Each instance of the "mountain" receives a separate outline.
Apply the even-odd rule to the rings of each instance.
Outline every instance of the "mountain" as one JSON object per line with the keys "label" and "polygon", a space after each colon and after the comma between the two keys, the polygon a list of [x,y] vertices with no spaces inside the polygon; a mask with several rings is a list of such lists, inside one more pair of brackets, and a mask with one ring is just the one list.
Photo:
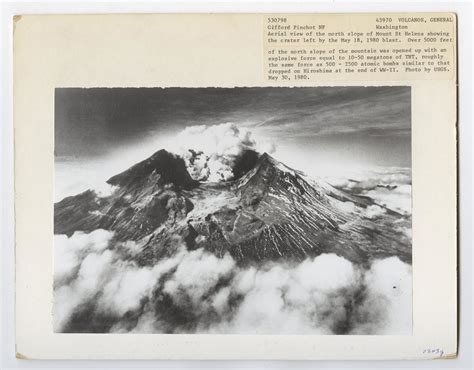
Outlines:
{"label": "mountain", "polygon": [[237,160],[234,166],[235,179],[227,182],[201,183],[192,179],[187,170],[184,160],[162,149],[147,159],[108,180],[115,189],[109,197],[101,197],[91,190],[65,199],[55,204],[54,233],[71,235],[76,231],[89,232],[99,228],[113,230],[115,241],[135,241],[141,248],[136,260],[143,265],[155,264],[157,260],[172,255],[182,244],[188,249],[203,248],[221,257],[228,252],[239,264],[250,264],[273,260],[301,260],[324,253],[334,253],[354,262],[364,264],[375,258],[397,255],[402,261],[411,262],[411,242],[396,225],[405,217],[385,207],[375,219],[364,212],[375,205],[371,199],[353,195],[335,188],[324,182],[310,179],[300,172],[286,166],[269,155],[247,150]]}

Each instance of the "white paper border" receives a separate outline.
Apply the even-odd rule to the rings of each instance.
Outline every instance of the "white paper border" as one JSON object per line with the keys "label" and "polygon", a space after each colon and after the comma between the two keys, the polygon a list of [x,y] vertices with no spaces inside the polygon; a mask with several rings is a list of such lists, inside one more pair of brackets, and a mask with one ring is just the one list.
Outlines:
{"label": "white paper border", "polygon": [[[459,19],[459,72],[461,84],[460,105],[460,166],[461,170],[460,183],[462,217],[460,226],[461,232],[461,251],[462,292],[470,292],[471,281],[472,251],[468,248],[472,243],[472,233],[469,229],[472,224],[472,196],[462,189],[472,189],[472,148],[469,144],[472,140],[472,129],[469,125],[473,112],[465,110],[471,105],[467,102],[472,101],[472,75],[469,68],[472,55],[463,54],[461,50],[471,50],[472,38],[469,27],[472,14],[465,13],[472,10],[465,4],[442,3],[429,5],[425,4],[387,4],[375,7],[369,4],[348,5],[332,4],[313,4],[306,2],[296,10],[304,12],[315,10],[319,12],[356,11],[457,11]],[[228,12],[233,11],[295,12],[294,6],[285,3],[261,4],[257,6],[247,2],[244,10],[241,5],[238,10],[229,2],[221,4],[205,3],[201,5],[157,3],[112,5],[101,3],[76,5],[38,3],[34,6],[23,4],[9,5],[2,15],[2,30],[8,30],[11,14],[32,12],[61,13],[74,11],[95,13],[104,11],[121,12],[180,11],[198,11],[215,10]],[[12,255],[12,207],[11,154],[12,150],[11,141],[12,132],[10,126],[2,126],[2,176],[6,178],[2,183],[2,201],[5,206],[2,213],[2,271],[5,277],[2,281],[4,290],[4,297],[2,323],[7,330],[2,330],[4,342],[2,357],[2,365],[13,366],[18,365],[18,361],[11,358],[12,352],[8,353],[7,348],[11,349],[12,331],[12,273],[13,267],[11,259]],[[467,330],[461,330],[461,352],[459,358],[450,362],[460,362],[463,355],[462,348],[472,342],[472,338],[469,334],[469,329],[472,329],[471,311],[472,300],[462,299],[463,326]],[[11,92],[2,98],[3,122],[11,122]],[[1,70],[5,81],[11,81],[10,68],[11,62]],[[2,47],[8,51],[2,55],[11,55],[8,49],[12,42],[3,42]],[[382,365],[371,362],[372,367]],[[431,363],[430,367],[438,367],[436,363]],[[6,39],[8,34],[4,31],[3,35]],[[60,366],[61,361],[53,364]],[[3,363],[6,357],[9,363]],[[100,362],[102,368],[106,362]],[[3,202],[5,198],[9,202]]]}

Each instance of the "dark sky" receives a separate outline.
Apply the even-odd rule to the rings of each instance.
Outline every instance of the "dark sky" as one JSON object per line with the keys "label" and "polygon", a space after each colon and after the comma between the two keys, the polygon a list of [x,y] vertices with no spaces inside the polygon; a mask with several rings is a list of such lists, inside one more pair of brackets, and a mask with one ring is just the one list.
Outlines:
{"label": "dark sky", "polygon": [[411,166],[411,96],[409,87],[307,87],[301,88],[100,88],[87,89],[63,88],[56,89],[55,104],[55,149],[57,157],[73,157],[77,159],[96,159],[155,138],[173,135],[188,126],[217,124],[231,122],[251,130],[255,135],[273,141],[282,153],[313,154],[325,159],[338,156],[368,161],[378,165]]}

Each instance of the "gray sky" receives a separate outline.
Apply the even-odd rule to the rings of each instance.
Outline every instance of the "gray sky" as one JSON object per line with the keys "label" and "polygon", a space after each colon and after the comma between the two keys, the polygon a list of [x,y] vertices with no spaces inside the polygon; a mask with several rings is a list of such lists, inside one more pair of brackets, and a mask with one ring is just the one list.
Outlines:
{"label": "gray sky", "polygon": [[170,137],[189,126],[218,124],[233,121],[237,126],[251,130],[256,137],[270,141],[276,145],[276,157],[296,167],[303,161],[337,161],[387,166],[411,166],[411,93],[409,87],[307,87],[297,88],[172,88],[56,89],[55,108],[55,151],[58,159],[73,157],[78,160],[96,160],[144,143],[156,142],[158,151],[160,138]]}

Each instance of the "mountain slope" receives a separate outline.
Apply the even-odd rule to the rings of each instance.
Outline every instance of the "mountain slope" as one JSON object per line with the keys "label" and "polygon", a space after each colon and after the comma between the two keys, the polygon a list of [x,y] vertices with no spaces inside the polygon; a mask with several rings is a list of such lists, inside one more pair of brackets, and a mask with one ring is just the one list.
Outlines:
{"label": "mountain slope", "polygon": [[259,155],[250,151],[237,161],[234,170],[236,180],[219,183],[199,183],[193,180],[187,171],[183,160],[165,151],[161,150],[146,160],[111,178],[107,182],[117,187],[111,196],[101,198],[91,191],[67,198],[55,204],[55,233],[71,235],[75,230],[90,231],[99,228],[113,230],[117,241],[133,240],[139,244],[141,251],[137,257],[138,262],[147,266],[172,253],[183,244],[189,249],[204,248],[220,257],[228,253],[241,264],[249,264],[272,260],[301,260],[324,253],[335,253],[355,262],[366,263],[374,258],[395,255],[407,262],[411,262],[411,245],[407,237],[395,227],[403,216],[384,208],[376,220],[364,216],[365,209],[375,206],[371,200],[355,196],[336,189],[325,183],[308,179],[301,172],[293,170],[266,154]]}

